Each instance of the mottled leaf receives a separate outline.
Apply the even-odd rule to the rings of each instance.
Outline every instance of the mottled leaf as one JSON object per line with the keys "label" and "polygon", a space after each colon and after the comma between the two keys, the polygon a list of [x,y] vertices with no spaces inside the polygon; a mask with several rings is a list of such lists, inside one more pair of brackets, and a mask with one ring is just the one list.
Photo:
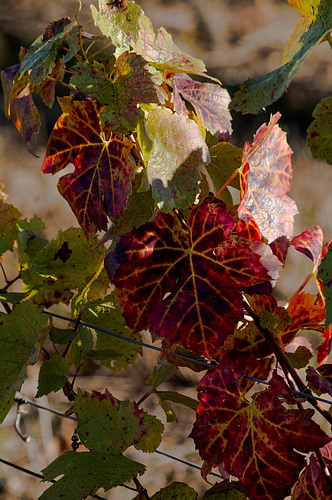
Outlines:
{"label": "mottled leaf", "polygon": [[182,499],[191,500],[197,500],[197,494],[194,489],[190,487],[186,484],[182,482],[173,482],[172,484],[162,489],[151,497],[150,496],[150,500],[184,500]]}
{"label": "mottled leaf", "polygon": [[312,260],[314,264],[314,268],[313,272],[317,272],[317,270],[321,260],[323,240],[323,230],[318,226],[313,227],[315,228],[308,229],[303,232],[299,235],[295,237],[293,237],[291,243],[299,252],[303,253]]}
{"label": "mottled leaf", "polygon": [[162,440],[162,434],[165,428],[162,422],[157,418],[153,415],[144,412],[143,417],[143,422],[148,425],[148,430],[146,434],[142,437],[138,443],[133,446],[137,449],[144,452],[153,453],[157,449],[160,444]]}
{"label": "mottled leaf", "polygon": [[332,139],[332,97],[329,97],[322,100],[316,107],[313,113],[314,119],[307,131],[308,133],[308,145],[314,158],[321,158],[325,159],[327,163],[332,164],[332,145],[331,147]]}
{"label": "mottled leaf", "polygon": [[[239,291],[240,288],[266,282],[276,273],[280,263],[273,255],[268,246],[258,243],[254,251],[250,241],[239,238],[231,233],[237,222],[228,214],[224,204],[215,199],[209,199],[192,211],[187,221],[188,233],[184,232],[177,220],[169,214],[159,213],[154,222],[150,222],[122,236],[113,253],[108,255],[105,262],[106,268],[117,289],[117,299],[129,327],[136,331],[140,331],[149,325],[153,338],[164,337],[171,344],[179,344],[186,349],[192,350],[209,358],[217,357],[225,338],[232,333],[236,323],[242,316],[242,297]],[[263,246],[267,248],[267,254],[264,258],[259,254]]]}
{"label": "mottled leaf", "polygon": [[324,339],[323,343],[318,347],[317,352],[317,361],[319,364],[325,362],[328,355],[330,354],[332,346],[332,324],[330,324],[328,328],[322,332],[322,336]]}
{"label": "mottled leaf", "polygon": [[[87,323],[112,332],[119,334],[125,338],[132,339],[138,342],[142,340],[138,333],[132,333],[126,326],[125,321],[115,300],[115,293],[105,296],[102,300],[88,302],[83,309],[82,320]],[[102,332],[97,331],[97,335],[96,348],[100,353],[105,352],[106,356],[100,359],[100,363],[116,373],[123,369],[135,364],[138,354],[142,354],[142,347],[137,344],[129,342]]]}
{"label": "mottled leaf", "polygon": [[42,169],[43,173],[57,173],[73,162],[75,168],[74,172],[63,176],[59,179],[58,186],[60,192],[70,205],[86,235],[97,228],[107,230],[107,216],[116,219],[123,214],[128,197],[131,191],[131,182],[134,177],[134,165],[129,157],[133,144],[131,140],[125,137],[121,139],[113,134],[108,126],[102,127],[101,116],[104,107],[96,101],[73,101],[68,98],[59,99],[63,114],[58,120],[50,136]]}
{"label": "mottled leaf", "polygon": [[77,453],[73,451],[69,451],[58,457],[42,471],[45,477],[44,481],[51,481],[61,475],[62,477],[59,479],[40,496],[38,500],[53,500],[56,498],[60,498],[64,500],[79,500],[95,493],[101,487],[107,490],[124,483],[139,474],[143,474],[145,470],[145,466],[122,455],[114,455],[96,452],[90,452]]}
{"label": "mottled leaf", "polygon": [[109,453],[113,455],[119,455],[130,446],[138,443],[148,433],[148,424],[144,421],[143,410],[139,409],[135,402],[128,401],[118,401],[105,389],[104,395],[96,390],[91,393],[83,392],[78,388],[78,393],[73,404],[66,414],[76,413],[78,419],[77,430],[82,443],[88,448],[94,451],[102,453]]}
{"label": "mottled leaf", "polygon": [[[228,107],[230,101],[230,97],[228,91],[219,85],[212,83],[204,83],[195,81],[186,74],[175,74],[172,79],[173,91],[176,90],[175,96],[179,94],[194,107],[197,115],[208,130],[220,140],[228,140],[231,134],[231,116]],[[183,108],[178,109],[178,99],[174,101],[175,111],[179,112],[183,112]]]}
{"label": "mottled leaf", "polygon": [[135,5],[135,2],[127,1],[124,9],[112,9],[108,0],[99,0],[99,13],[93,4],[91,6],[91,10],[95,25],[98,26],[101,31],[107,38],[111,39],[113,44],[117,47],[123,50],[126,50],[133,46],[137,41],[139,36],[139,20],[143,14],[143,12],[139,5]]}
{"label": "mottled leaf", "polygon": [[21,215],[21,214],[13,205],[9,204],[4,201],[0,200],[0,235],[6,237],[6,246],[5,250],[12,250],[14,242],[17,238],[18,232],[17,222]]}
{"label": "mottled leaf", "polygon": [[[318,46],[331,28],[331,3],[328,1],[323,1],[313,7],[314,2],[301,2],[302,6],[305,6],[305,10],[299,9],[305,15],[310,17],[302,17],[298,22],[286,45],[282,62],[282,66],[271,72],[263,76],[245,81],[241,86],[240,90],[235,94],[230,104],[230,108],[244,113],[257,113],[263,108],[271,104],[280,98],[288,86],[291,80],[302,64],[310,54],[314,47]],[[300,2],[295,2],[299,6]]]}
{"label": "mottled leaf", "polygon": [[196,201],[199,194],[199,185],[202,177],[198,167],[202,164],[209,161],[209,152],[197,123],[187,117],[172,113],[171,109],[157,108],[149,113],[146,123],[146,130],[153,144],[147,165],[147,178],[152,187],[152,191],[159,208],[186,208]]}
{"label": "mottled leaf", "polygon": [[304,368],[309,362],[309,361],[313,356],[312,352],[305,346],[298,346],[296,350],[293,352],[289,352],[289,350],[287,350],[287,356],[290,361],[294,367],[294,368],[299,369]]}
{"label": "mottled leaf", "polygon": [[38,307],[31,303],[24,302],[19,304],[14,304],[11,314],[0,313],[0,333],[1,355],[0,382],[0,420],[2,421],[8,412],[10,408],[16,391],[19,391],[27,375],[27,367],[36,363],[38,359],[40,350],[46,336],[46,332],[47,318]]}
{"label": "mottled leaf", "polygon": [[332,364],[325,364],[320,366],[316,370],[311,366],[308,367],[306,371],[306,379],[309,385],[309,387],[319,395],[326,393],[332,396]]}
{"label": "mottled leaf", "polygon": [[245,221],[249,221],[253,218],[257,223],[262,234],[270,243],[281,236],[292,236],[293,230],[294,216],[297,212],[296,203],[285,194],[290,190],[292,174],[291,159],[291,150],[286,141],[286,134],[276,125],[281,115],[278,113],[272,116],[268,125],[263,124],[256,133],[252,144],[246,142],[243,151],[243,158],[241,174],[241,201],[238,211],[239,217]]}
{"label": "mottled leaf", "polygon": [[69,366],[65,359],[54,352],[52,352],[49,359],[44,362],[40,369],[38,383],[38,389],[36,395],[37,399],[38,398],[44,395],[47,395],[52,392],[56,392],[62,388],[66,383],[68,379],[65,375],[69,368]]}
{"label": "mottled leaf", "polygon": [[280,385],[282,379],[275,374],[271,380],[273,388],[255,394],[251,403],[245,399],[239,385],[243,373],[229,360],[207,372],[198,387],[200,404],[197,413],[197,418],[190,436],[193,438],[202,458],[205,462],[206,473],[213,467],[222,463],[225,470],[242,481],[246,495],[252,500],[279,500],[288,495],[301,470],[307,464],[302,453],[306,453],[326,444],[331,440],[311,418],[315,410],[285,409],[279,399],[280,392],[285,390]]}
{"label": "mottled leaf", "polygon": [[243,485],[238,481],[231,481],[225,480],[206,491],[201,500],[246,500],[246,494],[245,496]]}
{"label": "mottled leaf", "polygon": [[318,271],[317,277],[322,280],[323,286],[323,292],[326,300],[325,305],[326,314],[325,325],[327,329],[332,322],[332,244],[327,248],[327,252],[325,256],[322,260],[319,266]]}
{"label": "mottled leaf", "polygon": [[174,43],[170,34],[164,28],[160,28],[156,36],[151,23],[147,16],[141,16],[140,21],[140,27],[139,36],[134,47],[134,51],[141,55],[145,60],[150,62],[162,72],[179,73],[188,73],[201,74],[206,71],[205,64],[201,60],[186,54],[179,49]]}
{"label": "mottled leaf", "polygon": [[[300,473],[299,480],[292,491],[292,500],[326,500],[331,498],[331,491],[321,467],[314,453],[310,454],[310,461],[308,466]],[[327,460],[327,466],[330,476],[332,475],[332,462]]]}
{"label": "mottled leaf", "polygon": [[33,135],[38,133],[40,125],[40,117],[36,107],[33,102],[31,93],[34,89],[29,86],[26,88],[27,92],[23,91],[22,95],[19,96],[11,103],[11,92],[15,77],[21,68],[19,64],[1,71],[1,78],[5,100],[5,108],[6,116],[11,118],[24,140],[25,146],[30,153],[34,155],[31,145]]}

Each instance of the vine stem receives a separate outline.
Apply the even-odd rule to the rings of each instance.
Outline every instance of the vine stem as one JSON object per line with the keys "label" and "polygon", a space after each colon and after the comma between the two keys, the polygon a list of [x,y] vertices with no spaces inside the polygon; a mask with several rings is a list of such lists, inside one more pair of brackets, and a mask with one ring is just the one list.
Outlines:
{"label": "vine stem", "polygon": [[138,406],[152,394],[154,393],[153,389],[150,390],[142,396],[138,402],[137,401],[137,406]]}
{"label": "vine stem", "polygon": [[[306,393],[312,395],[311,391],[305,385],[295,369],[284,352],[281,346],[277,340],[274,336],[268,329],[261,326],[259,317],[252,309],[248,302],[244,301],[244,308],[252,318],[257,327],[263,335],[265,339],[269,342],[275,354],[277,359],[281,366],[288,380],[287,374],[289,374],[292,378],[298,388],[300,392]],[[314,399],[308,398],[308,403],[312,405],[331,425],[332,423],[332,417],[327,410],[326,410]]]}

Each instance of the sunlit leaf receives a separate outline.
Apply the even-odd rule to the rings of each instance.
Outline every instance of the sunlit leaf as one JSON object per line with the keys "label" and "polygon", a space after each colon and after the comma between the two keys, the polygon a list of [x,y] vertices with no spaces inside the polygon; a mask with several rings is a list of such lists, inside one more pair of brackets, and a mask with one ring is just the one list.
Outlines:
{"label": "sunlit leaf", "polygon": [[61,455],[44,469],[42,471],[45,477],[45,481],[52,481],[61,475],[62,477],[58,480],[39,497],[39,500],[53,500],[56,498],[60,498],[64,500],[79,500],[95,493],[101,487],[107,490],[119,485],[139,474],[143,474],[145,470],[145,466],[122,455],[113,455],[105,453],[94,452],[90,452],[77,453],[72,450]]}
{"label": "sunlit leaf", "polygon": [[240,479],[244,485],[246,495],[252,500],[278,500],[288,495],[301,470],[307,464],[302,454],[311,451],[328,443],[330,439],[311,418],[315,410],[285,409],[279,399],[280,391],[284,391],[281,385],[281,378],[273,374],[273,388],[254,394],[251,404],[243,395],[238,385],[243,373],[230,361],[225,362],[208,372],[198,386],[200,404],[198,408],[196,421],[191,435],[206,465],[207,470],[222,463],[225,470]]}
{"label": "sunlit leaf", "polygon": [[[230,97],[227,90],[216,84],[212,83],[204,83],[195,81],[186,74],[175,74],[172,79],[173,89],[194,107],[195,111],[207,130],[208,130],[220,140],[228,140],[231,134],[231,116],[228,107],[230,101]],[[175,105],[175,111],[179,112],[176,100]]]}
{"label": "sunlit leaf", "polygon": [[27,367],[36,363],[38,359],[40,350],[46,336],[46,332],[47,318],[38,307],[31,303],[23,302],[24,303],[14,305],[11,314],[0,313],[0,336],[1,352],[0,385],[0,420],[2,421],[10,409],[16,391],[19,391],[27,375]]}
{"label": "sunlit leaf", "polygon": [[63,169],[71,163],[75,166],[74,172],[63,176],[59,179],[58,186],[60,192],[70,205],[86,235],[97,228],[107,230],[107,216],[116,219],[123,214],[128,197],[131,191],[131,182],[134,176],[134,166],[129,156],[133,144],[131,140],[125,137],[121,139],[113,134],[108,126],[102,127],[101,120],[101,113],[105,108],[96,101],[73,101],[68,98],[59,99],[63,113],[57,122],[50,136],[42,169],[43,173],[50,173],[55,174]]}
{"label": "sunlit leaf", "polygon": [[321,158],[325,159],[327,163],[332,164],[332,145],[331,147],[332,139],[332,97],[329,97],[322,100],[316,107],[313,113],[314,119],[307,131],[308,133],[308,145],[314,158]]}
{"label": "sunlit leaf", "polygon": [[170,109],[158,108],[150,112],[146,122],[146,130],[153,144],[147,166],[147,178],[152,187],[152,191],[159,208],[185,208],[195,202],[199,193],[199,184],[202,177],[198,167],[209,161],[209,152],[197,123],[182,115],[174,114]]}
{"label": "sunlit leaf", "polygon": [[272,116],[268,125],[263,124],[256,133],[252,144],[246,142],[243,151],[243,158],[241,176],[241,201],[238,211],[239,217],[245,221],[249,221],[253,218],[257,223],[262,234],[270,243],[281,236],[292,236],[294,219],[297,210],[295,202],[285,194],[290,190],[292,174],[291,159],[291,150],[286,141],[286,135],[277,124],[281,114]]}
{"label": "sunlit leaf", "polygon": [[[224,204],[214,199],[209,199],[192,211],[187,221],[188,234],[184,232],[177,220],[169,214],[159,213],[154,222],[148,223],[122,236],[113,253],[108,255],[105,262],[106,268],[117,289],[117,299],[129,327],[138,332],[148,326],[155,339],[159,336],[167,339],[170,344],[176,343],[187,349],[192,350],[209,358],[217,356],[226,337],[233,332],[235,324],[242,316],[242,297],[239,291],[242,287],[268,282],[277,271],[279,264],[268,247],[262,243],[253,251],[250,241],[239,238],[231,233],[237,223],[227,212]],[[259,253],[263,246],[268,250],[264,259]]]}
{"label": "sunlit leaf", "polygon": [[314,272],[316,272],[321,260],[323,240],[323,230],[318,226],[313,227],[315,228],[308,229],[303,232],[299,235],[295,237],[293,237],[291,243],[299,252],[303,253],[313,261],[314,265]]}
{"label": "sunlit leaf", "polygon": [[263,108],[271,104],[280,98],[287,88],[293,77],[314,48],[322,42],[331,28],[331,3],[327,1],[318,2],[313,1],[307,2],[298,0],[291,3],[292,6],[308,17],[302,17],[298,22],[286,45],[282,62],[282,66],[271,72],[263,76],[245,81],[241,86],[240,90],[235,94],[230,104],[230,108],[244,113],[257,113]]}

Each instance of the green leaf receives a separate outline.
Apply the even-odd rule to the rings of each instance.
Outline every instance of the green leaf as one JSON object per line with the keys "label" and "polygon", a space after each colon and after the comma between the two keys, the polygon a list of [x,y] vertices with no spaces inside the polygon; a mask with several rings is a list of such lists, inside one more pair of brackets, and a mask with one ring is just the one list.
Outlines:
{"label": "green leaf", "polygon": [[15,292],[11,292],[9,293],[1,293],[0,296],[0,302],[11,303],[21,302],[27,295],[27,293]]}
{"label": "green leaf", "polygon": [[197,494],[194,489],[190,487],[186,484],[182,482],[173,482],[172,484],[162,489],[151,497],[150,496],[150,500],[197,500]]}
{"label": "green leaf", "polygon": [[[142,340],[139,333],[133,334],[127,327],[119,307],[116,302],[115,297],[115,291],[112,294],[107,296],[102,300],[88,302],[83,310],[82,319],[85,322],[106,330],[119,334],[124,337],[138,341]],[[139,345],[102,332],[97,332],[97,336],[96,349],[100,352],[105,351],[109,357],[105,358],[99,357],[102,365],[117,373],[122,369],[126,368],[130,365],[134,365],[138,354],[142,354],[142,347]]]}
{"label": "green leaf", "polygon": [[302,64],[310,54],[313,49],[322,42],[329,31],[331,27],[331,18],[332,6],[330,2],[323,1],[316,7],[315,14],[308,17],[302,17],[298,22],[286,45],[283,60],[283,65],[277,69],[267,74],[260,77],[248,80],[242,84],[240,90],[236,92],[230,104],[230,108],[243,113],[258,113],[262,108],[271,104],[280,98],[288,86],[291,80]]}
{"label": "green leaf", "polygon": [[332,164],[332,97],[329,97],[322,100],[316,107],[313,113],[314,119],[307,131],[308,133],[308,140],[307,138],[308,145],[314,158],[321,158],[325,159],[327,163]]}
{"label": "green leaf", "polygon": [[87,328],[80,326],[76,335],[74,339],[71,343],[65,358],[68,364],[74,364],[76,368],[83,368],[82,363],[87,362],[87,354],[92,350],[93,346],[93,336],[90,330]]}
{"label": "green leaf", "polygon": [[159,367],[154,367],[145,384],[152,387],[153,391],[161,384],[168,381],[177,371],[179,369],[173,364],[163,361]]}
{"label": "green leaf", "polygon": [[157,418],[153,415],[150,415],[144,412],[144,423],[147,423],[149,427],[147,433],[140,441],[140,442],[134,445],[136,449],[145,452],[151,453],[155,451],[160,444],[162,440],[162,434],[165,428],[162,422]]}
{"label": "green leaf", "polygon": [[66,383],[68,379],[64,374],[69,370],[69,366],[65,359],[53,351],[50,355],[50,359],[46,360],[40,368],[38,384],[38,389],[36,395],[37,399],[38,398],[44,395],[47,395],[51,392],[56,392],[62,388]]}
{"label": "green leaf", "polygon": [[99,0],[99,11],[91,4],[91,10],[95,25],[98,26],[102,33],[109,39],[111,39],[114,45],[123,51],[128,49],[134,45],[137,41],[139,36],[139,24],[138,22],[143,13],[141,8],[133,2],[129,1],[126,2],[126,8],[122,10],[121,8],[117,10],[117,8],[112,9],[108,0]]}
{"label": "green leaf", "polygon": [[318,273],[317,275],[318,279],[322,280],[323,284],[323,293],[326,299],[325,305],[326,313],[325,325],[327,329],[332,322],[332,244],[328,248],[327,252],[322,261],[318,269]]}
{"label": "green leaf", "polygon": [[13,205],[8,204],[1,200],[0,201],[0,235],[6,236],[6,238],[3,238],[2,241],[3,248],[12,250],[14,242],[17,238],[18,230],[17,226],[17,222],[21,214]]}
{"label": "green leaf", "polygon": [[133,476],[144,473],[145,469],[144,465],[133,461],[122,455],[111,455],[103,453],[93,452],[87,452],[77,453],[73,451],[69,451],[60,456],[42,471],[45,477],[45,481],[51,481],[61,475],[64,475],[40,496],[38,500],[53,500],[61,498],[63,500],[80,500],[95,492],[102,486],[106,491],[125,482],[130,480]]}
{"label": "green leaf", "polygon": [[[227,142],[220,142],[210,148],[210,154],[211,160],[209,164],[205,166],[205,167],[209,174],[215,188],[216,194],[228,180],[234,172],[235,170],[241,168],[243,149],[235,146]],[[229,190],[226,188],[219,198],[227,204],[232,204],[232,199]],[[229,185],[239,190],[240,189],[239,176],[236,176]]]}
{"label": "green leaf", "polygon": [[0,313],[0,334],[1,354],[0,377],[0,415],[3,419],[7,412],[9,401],[15,396],[15,391],[19,391],[27,375],[27,366],[35,364],[38,360],[40,349],[46,336],[46,330],[47,318],[38,307],[31,303],[23,302],[24,303],[14,305],[11,314]]}
{"label": "green leaf", "polygon": [[175,403],[180,404],[189,408],[195,411],[197,410],[198,405],[198,401],[193,399],[193,398],[183,395],[173,391],[155,391],[155,393],[161,401],[171,401]]}
{"label": "green leaf", "polygon": [[281,335],[291,323],[292,320],[290,315],[284,307],[278,306],[273,313],[268,311],[264,311],[260,319],[260,323],[263,328],[267,328],[277,336]]}
{"label": "green leaf", "polygon": [[202,178],[198,166],[209,161],[209,152],[197,123],[182,115],[172,113],[171,109],[158,108],[150,112],[146,122],[146,130],[153,143],[153,147],[148,160],[147,169],[147,178],[152,187],[153,195],[160,209],[185,208],[196,202],[199,194],[199,185]]}
{"label": "green leaf", "polygon": [[71,341],[77,336],[77,332],[75,330],[71,329],[63,329],[52,326],[49,335],[51,341],[55,344],[61,344],[65,345],[69,343]]}
{"label": "green leaf", "polygon": [[217,484],[210,489],[206,491],[201,500],[246,500],[247,496],[245,495],[243,486],[241,482],[237,481],[230,481],[226,480],[218,484]]}
{"label": "green leaf", "polygon": [[309,360],[314,356],[306,346],[299,346],[296,350],[295,352],[286,352],[286,354],[288,358],[294,367],[294,368],[299,369],[304,368],[309,362]]}
{"label": "green leaf", "polygon": [[129,401],[117,401],[106,389],[104,394],[94,391],[90,394],[82,391],[78,388],[78,393],[72,406],[66,414],[75,412],[78,418],[77,431],[82,443],[89,449],[102,453],[109,453],[113,455],[119,455],[130,446],[139,443],[143,437],[147,435],[148,431],[148,424],[144,421],[143,410],[138,409],[137,403]]}
{"label": "green leaf", "polygon": [[98,241],[97,238],[91,238],[89,243],[84,236],[82,230],[75,228],[71,228],[67,230],[59,232],[57,238],[51,241],[39,251],[33,259],[29,261],[27,268],[21,271],[22,279],[25,285],[25,290],[30,292],[29,297],[36,303],[47,307],[55,303],[62,302],[68,303],[72,295],[72,290],[79,289],[83,287],[94,275],[102,262],[105,250],[103,247],[95,247]]}

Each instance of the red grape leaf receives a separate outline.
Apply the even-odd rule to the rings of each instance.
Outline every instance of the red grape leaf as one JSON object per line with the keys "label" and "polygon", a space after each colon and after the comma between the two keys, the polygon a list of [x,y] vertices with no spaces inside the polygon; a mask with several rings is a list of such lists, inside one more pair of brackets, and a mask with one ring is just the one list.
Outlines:
{"label": "red grape leaf", "polygon": [[58,188],[61,194],[70,205],[86,235],[97,228],[101,230],[107,230],[107,216],[117,219],[123,215],[131,188],[131,182],[135,175],[134,166],[129,157],[133,142],[126,137],[120,138],[113,134],[109,126],[102,127],[100,114],[105,108],[96,101],[73,101],[69,98],[59,98],[63,113],[56,123],[48,142],[45,158],[42,167],[42,172],[55,174],[71,163],[75,166],[74,172],[63,176],[59,179]]}
{"label": "red grape leaf", "polygon": [[289,246],[291,244],[289,239],[285,236],[281,236],[272,242],[270,245],[272,251],[277,257],[284,266],[285,262]]}
{"label": "red grape leaf", "polygon": [[307,368],[307,372],[306,379],[309,385],[309,387],[319,395],[326,393],[332,396],[332,364],[326,364],[318,367],[317,370],[310,366]]}
{"label": "red grape leaf", "polygon": [[308,145],[314,158],[324,158],[328,164],[332,164],[332,146],[331,148],[332,138],[331,128],[332,120],[332,97],[329,97],[322,100],[316,107],[313,114],[314,118],[315,118],[307,130],[308,134]]}
{"label": "red grape leaf", "polygon": [[[230,97],[228,91],[219,85],[212,83],[204,83],[195,81],[189,76],[185,74],[175,74],[172,79],[173,91],[176,90],[175,96],[179,94],[194,107],[197,114],[207,130],[208,130],[220,140],[228,140],[231,134],[231,116],[228,107],[230,101]],[[175,111],[178,111],[177,106],[178,99],[174,102],[175,106]]]}
{"label": "red grape leaf", "polygon": [[236,229],[238,235],[244,238],[255,241],[260,241],[261,239],[261,233],[257,224],[255,220],[253,219],[247,222],[241,219],[239,219]]}
{"label": "red grape leaf", "polygon": [[323,335],[324,341],[318,348],[317,350],[318,354],[317,357],[317,361],[318,363],[322,363],[325,361],[331,350],[332,344],[332,325],[331,323],[327,329],[323,331]]}
{"label": "red grape leaf", "polygon": [[[5,108],[6,116],[11,118],[24,140],[26,148],[31,154],[35,155],[31,147],[32,136],[38,133],[40,125],[40,117],[32,98],[33,86],[29,84],[26,78],[24,79],[24,83],[16,83],[18,80],[17,76],[20,68],[20,64],[1,70],[1,79],[4,93],[5,103]],[[15,92],[14,84],[19,85],[19,90]],[[11,95],[13,89],[14,90],[15,100]]]}
{"label": "red grape leaf", "polygon": [[252,219],[256,221],[263,236],[270,242],[281,236],[291,236],[293,232],[293,217],[297,212],[296,203],[285,194],[290,189],[292,176],[291,157],[291,150],[286,141],[286,134],[278,127],[277,122],[281,115],[278,113],[272,116],[268,125],[263,124],[256,133],[252,144],[246,142],[243,151],[243,157],[241,177],[241,202],[238,209],[238,214],[240,218],[247,222]]}
{"label": "red grape leaf", "polygon": [[[326,500],[331,498],[331,491],[321,467],[315,455],[311,453],[309,465],[300,473],[299,480],[295,485],[292,491],[292,500]],[[332,474],[332,462],[328,461],[326,465],[331,476]],[[321,449],[324,450],[325,447]]]}
{"label": "red grape leaf", "polygon": [[313,227],[315,228],[308,229],[303,232],[299,235],[292,238],[291,244],[300,252],[303,253],[312,260],[314,264],[314,268],[313,272],[317,272],[317,270],[321,260],[323,240],[323,230],[318,226]]}
{"label": "red grape leaf", "polygon": [[[279,500],[288,495],[301,470],[307,464],[302,454],[327,444],[331,440],[311,418],[314,413],[313,409],[301,410],[284,409],[278,397],[288,389],[275,373],[271,380],[273,388],[254,394],[251,404],[245,399],[240,388],[240,383],[243,373],[231,360],[224,360],[222,365],[218,365],[207,373],[198,386],[199,402],[196,421],[190,435],[194,440],[204,461],[206,472],[222,463],[225,470],[239,479],[244,484],[245,492],[251,500]],[[287,398],[292,396],[287,393]]]}
{"label": "red grape leaf", "polygon": [[205,64],[201,60],[188,55],[181,51],[174,43],[170,34],[164,28],[160,28],[157,35],[155,35],[151,22],[146,16],[141,16],[140,21],[140,28],[138,40],[134,46],[135,52],[141,55],[145,60],[150,62],[161,71],[173,73],[190,73],[201,74],[206,71]]}
{"label": "red grape leaf", "polygon": [[[159,213],[153,222],[149,222],[121,236],[120,240],[113,252],[107,256],[105,266],[117,289],[117,299],[129,327],[137,332],[149,326],[154,339],[158,336],[166,338],[172,344],[176,343],[187,349],[192,350],[209,358],[216,357],[227,335],[231,334],[237,321],[242,317],[242,298],[239,288],[269,281],[276,273],[275,265],[277,260],[268,247],[262,243],[254,252],[250,241],[236,237],[232,232],[237,222],[228,214],[225,204],[215,199],[207,199],[204,203],[194,209],[188,219],[188,233],[184,232],[177,220],[169,214]],[[270,257],[263,266],[259,252],[263,245],[270,253]]]}

